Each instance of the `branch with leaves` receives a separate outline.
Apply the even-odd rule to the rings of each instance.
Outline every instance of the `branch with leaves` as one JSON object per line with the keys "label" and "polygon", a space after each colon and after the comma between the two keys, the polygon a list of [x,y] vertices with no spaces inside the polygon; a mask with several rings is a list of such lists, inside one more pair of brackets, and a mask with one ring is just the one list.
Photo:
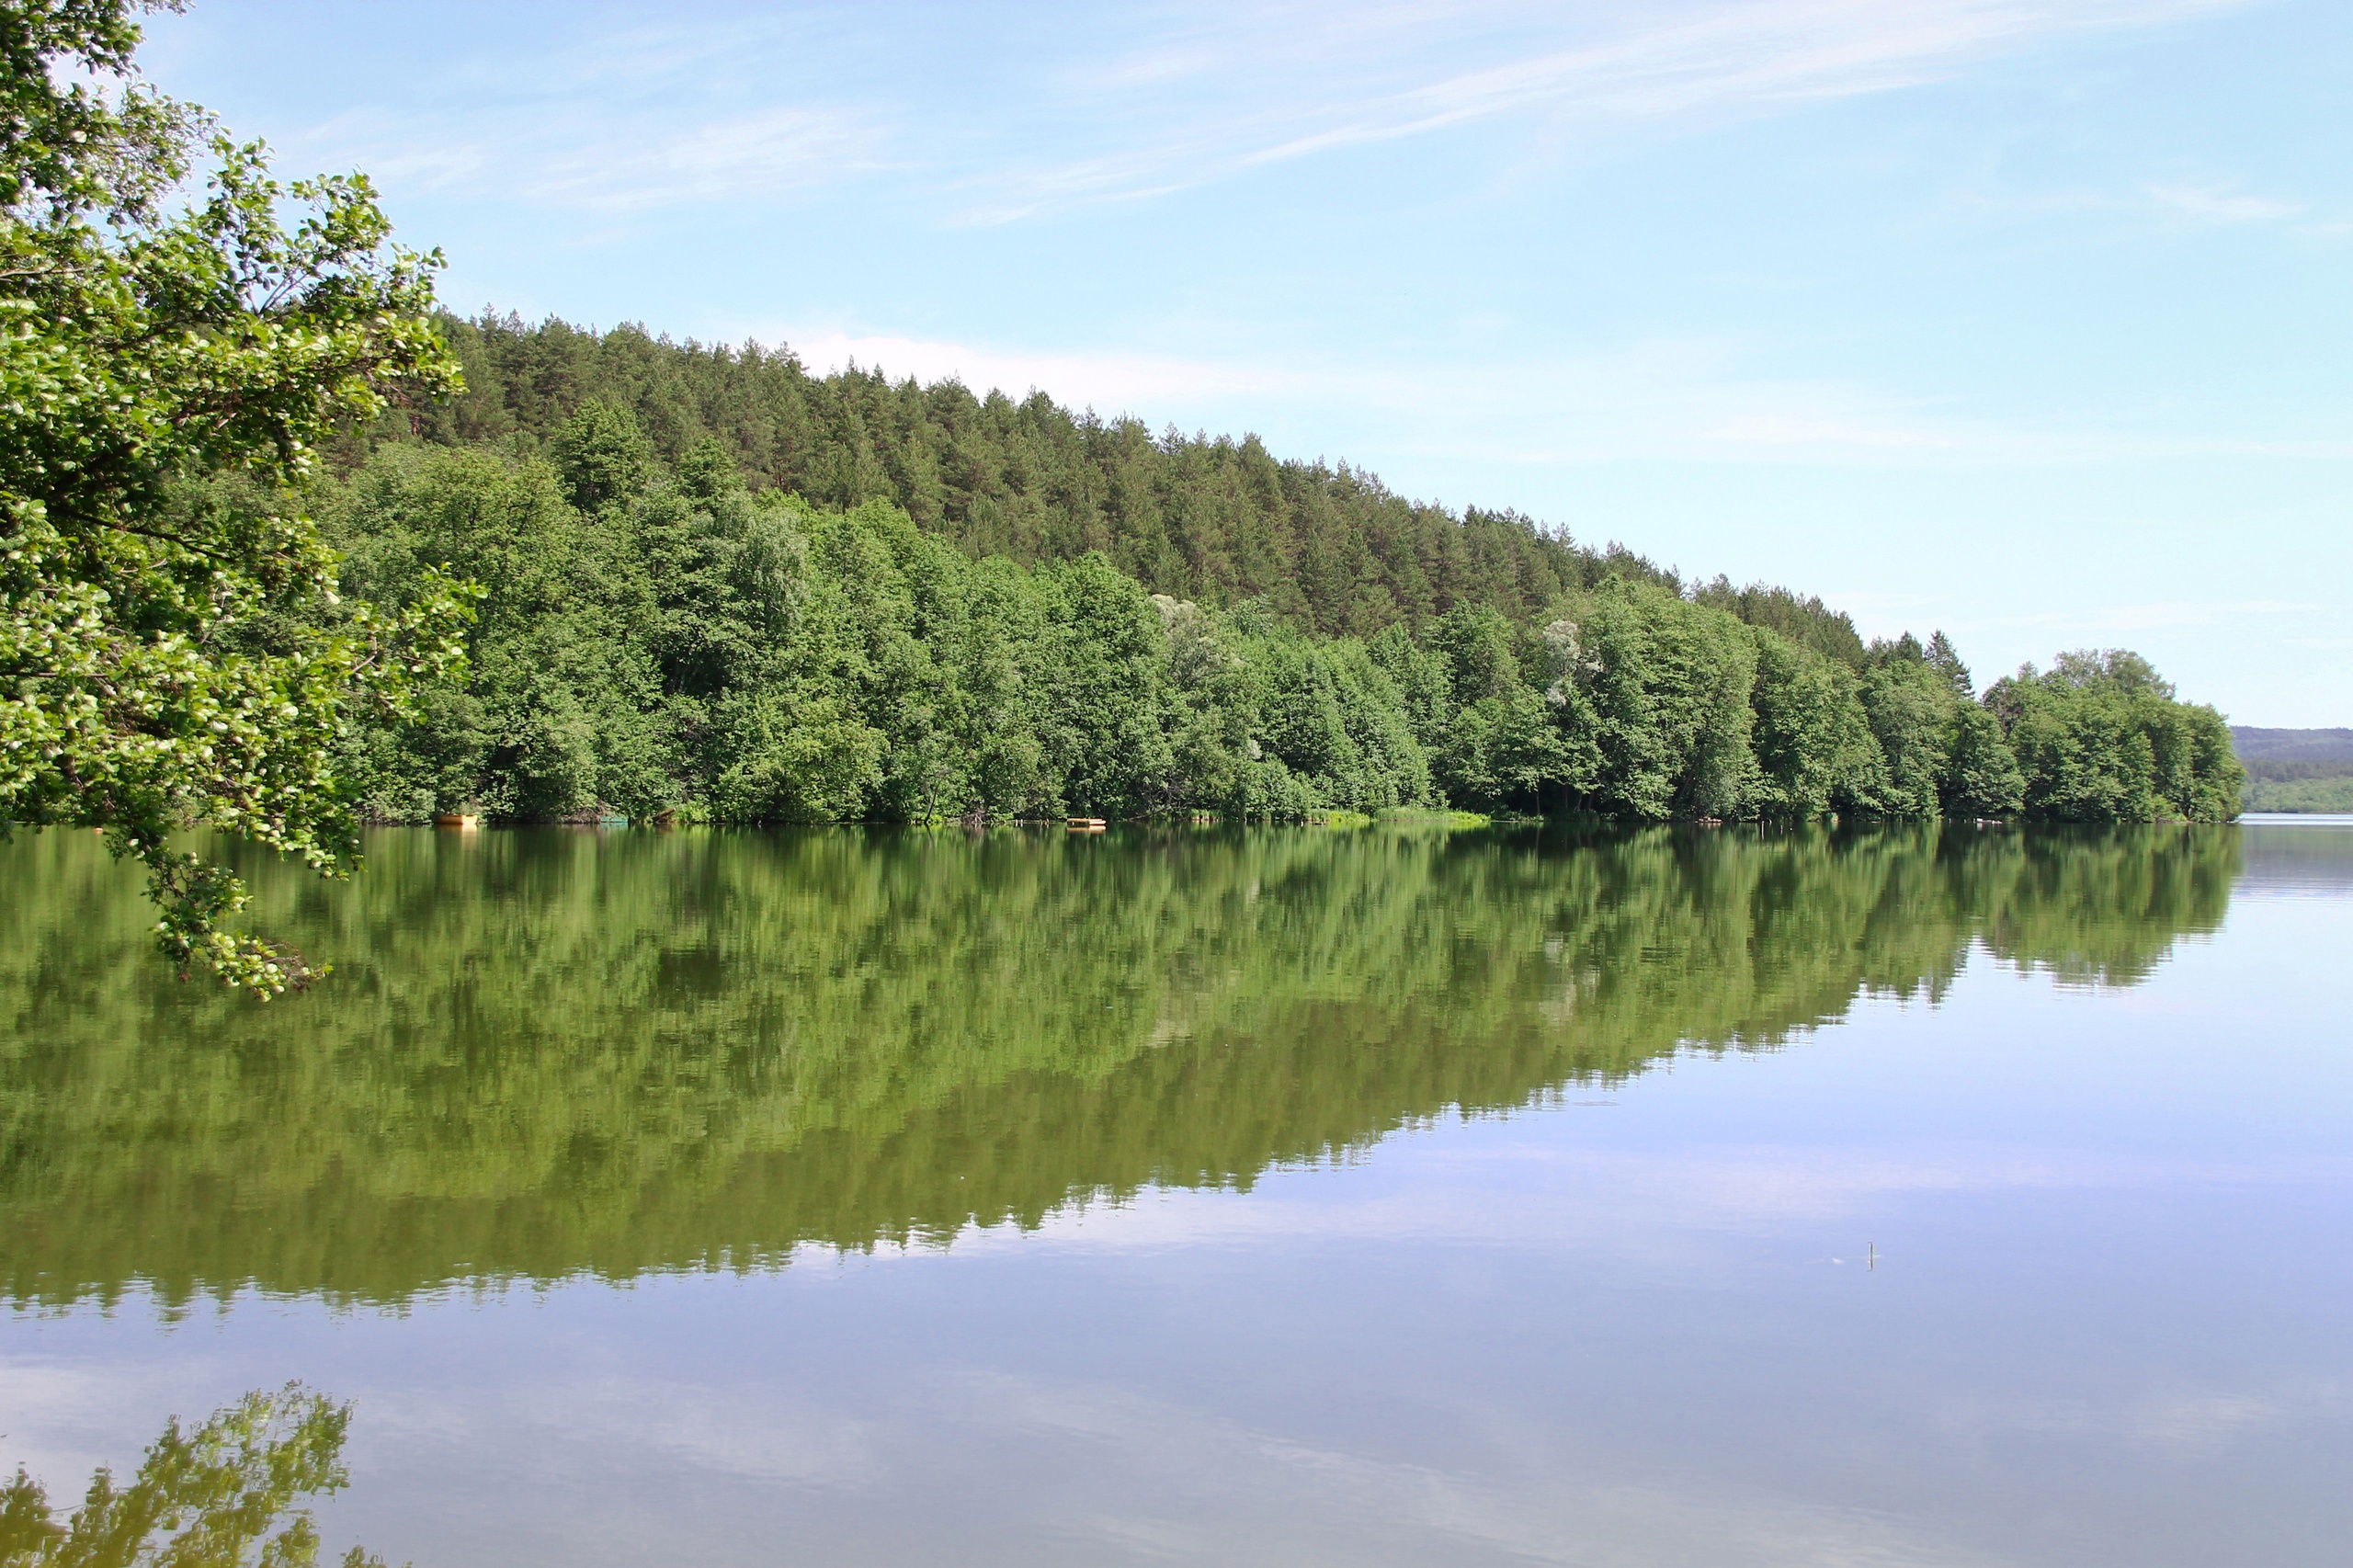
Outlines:
{"label": "branch with leaves", "polygon": [[[171,842],[187,831],[219,831],[298,856],[324,875],[347,870],[356,851],[355,812],[329,762],[335,737],[358,717],[403,712],[417,682],[446,678],[460,664],[472,589],[429,571],[392,615],[335,595],[335,562],[304,507],[320,443],[342,422],[374,417],[396,385],[436,396],[457,388],[456,368],[433,321],[432,277],[441,259],[398,246],[363,175],[281,183],[270,176],[265,148],[213,134],[207,116],[147,89],[131,63],[139,35],[125,0],[82,0],[0,15],[0,824],[98,826],[117,851],[148,865],[162,949],[186,973],[200,967],[267,998],[321,973],[292,949],[221,928],[246,902],[239,881]],[[191,170],[200,147],[215,163],[203,199],[168,214],[160,203]]]}

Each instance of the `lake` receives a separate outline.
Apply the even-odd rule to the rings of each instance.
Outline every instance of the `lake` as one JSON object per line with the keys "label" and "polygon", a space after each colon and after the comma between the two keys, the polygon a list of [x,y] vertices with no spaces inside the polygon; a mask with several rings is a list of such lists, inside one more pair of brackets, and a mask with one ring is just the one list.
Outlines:
{"label": "lake", "polygon": [[69,1503],[99,1463],[127,1470],[165,1423],[295,1379],[352,1403],[349,1487],[319,1508],[330,1557],[356,1540],[395,1562],[818,1564],[2314,1564],[2341,1562],[2353,1510],[2353,827],[2300,824],[2086,832],[1325,829],[787,833],[384,830],[348,884],[252,860],[259,924],[336,967],[313,992],[265,1006],[173,980],[150,948],[137,879],[87,834],[27,835],[0,853],[0,1470],[23,1464]]}

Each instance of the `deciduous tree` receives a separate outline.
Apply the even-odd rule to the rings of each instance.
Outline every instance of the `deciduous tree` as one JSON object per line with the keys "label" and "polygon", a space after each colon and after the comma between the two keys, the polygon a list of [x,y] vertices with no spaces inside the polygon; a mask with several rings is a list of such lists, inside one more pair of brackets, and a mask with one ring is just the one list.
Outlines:
{"label": "deciduous tree", "polygon": [[[356,842],[350,801],[330,763],[339,729],[364,710],[399,710],[414,679],[449,665],[462,595],[427,569],[402,614],[336,600],[334,560],[304,509],[319,442],[339,422],[373,418],[397,385],[429,395],[452,389],[455,376],[431,318],[433,257],[395,246],[369,182],[356,174],[284,184],[270,176],[263,149],[215,136],[202,113],[155,94],[135,74],[136,8],[126,0],[82,0],[0,10],[0,824],[92,825],[150,868],[163,949],[187,970],[200,966],[267,997],[309,978],[301,955],[222,927],[246,895],[227,870],[172,844],[180,830],[209,827],[259,841],[335,873],[349,864]],[[204,192],[176,210],[165,205],[203,153],[213,162]]]}

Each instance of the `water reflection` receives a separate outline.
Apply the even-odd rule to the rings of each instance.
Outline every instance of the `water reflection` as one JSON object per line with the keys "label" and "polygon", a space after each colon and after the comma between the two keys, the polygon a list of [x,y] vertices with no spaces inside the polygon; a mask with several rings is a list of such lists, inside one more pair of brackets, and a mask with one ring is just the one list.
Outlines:
{"label": "water reflection", "polygon": [[[21,1468],[0,1492],[0,1568],[131,1568],[137,1564],[169,1564],[173,1568],[301,1568],[316,1562],[321,1539],[307,1499],[340,1492],[349,1480],[342,1455],[351,1409],[291,1383],[278,1391],[255,1391],[187,1431],[172,1417],[127,1483],[100,1467],[73,1509],[62,1517],[43,1484]],[[382,1560],[354,1546],[339,1560],[343,1568],[383,1568]]]}
{"label": "water reflection", "polygon": [[244,1287],[389,1303],[445,1283],[777,1264],[804,1242],[854,1248],[1040,1217],[1075,1199],[1158,1185],[1245,1187],[1268,1166],[1346,1151],[1451,1108],[1489,1112],[1638,1073],[1681,1050],[1768,1050],[1838,1016],[1866,993],[1938,997],[1974,943],[2075,985],[2131,985],[2185,936],[2218,927],[2240,859],[2232,829],[2153,829],[2046,835],[1923,828],[1867,835],[1722,833],[1032,835],[383,833],[359,881],[337,888],[256,865],[265,921],[338,966],[319,991],[265,1007],[174,983],[150,957],[138,889],[87,835],[43,835],[0,851],[0,1290],[21,1304],[115,1299],[140,1283],[168,1305]]}

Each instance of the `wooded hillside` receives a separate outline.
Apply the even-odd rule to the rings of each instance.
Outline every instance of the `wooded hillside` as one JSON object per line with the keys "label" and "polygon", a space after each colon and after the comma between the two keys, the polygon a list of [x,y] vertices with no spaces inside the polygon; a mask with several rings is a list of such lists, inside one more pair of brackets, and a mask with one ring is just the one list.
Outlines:
{"label": "wooded hillside", "polygon": [[852,370],[813,377],[790,356],[489,319],[447,324],[469,379],[458,398],[419,401],[346,437],[324,512],[353,599],[394,608],[438,570],[482,585],[466,684],[439,692],[418,717],[355,731],[341,772],[373,816],[408,820],[462,806],[516,819],[615,812],[747,822],[1193,812],[1282,820],[1333,810],[1590,811],[1643,820],[1847,814],[2136,820],[2231,815],[2240,776],[2218,714],[2186,704],[2135,654],[2082,653],[2000,682],[1984,695],[1942,634],[1865,645],[1846,617],[1788,589],[1683,581],[1622,551],[1585,547],[1521,516],[1410,504],[1350,469],[1278,460],[1254,439],[1149,435],[1142,424]]}
{"label": "wooded hillside", "polygon": [[[886,501],[971,556],[1002,555],[1028,564],[1097,551],[1152,592],[1221,608],[1256,598],[1271,612],[1324,635],[1372,636],[1401,620],[1417,624],[1468,604],[1523,619],[1608,574],[1683,589],[1677,574],[1616,547],[1587,548],[1518,512],[1407,502],[1361,469],[1274,458],[1255,436],[1210,437],[1064,407],[1040,391],[1019,400],[947,381],[925,386],[868,369],[813,375],[789,351],[675,343],[627,325],[606,333],[487,314],[443,324],[464,370],[466,392],[453,400],[420,398],[343,444],[347,470],[391,437],[547,454],[580,404],[597,400],[630,414],[657,462],[673,466],[705,440],[725,452],[749,489],[794,492],[822,508]],[[1711,603],[1859,667],[1864,646],[1848,619],[1812,598],[1761,585],[1738,590],[1721,579],[1703,591]]]}

